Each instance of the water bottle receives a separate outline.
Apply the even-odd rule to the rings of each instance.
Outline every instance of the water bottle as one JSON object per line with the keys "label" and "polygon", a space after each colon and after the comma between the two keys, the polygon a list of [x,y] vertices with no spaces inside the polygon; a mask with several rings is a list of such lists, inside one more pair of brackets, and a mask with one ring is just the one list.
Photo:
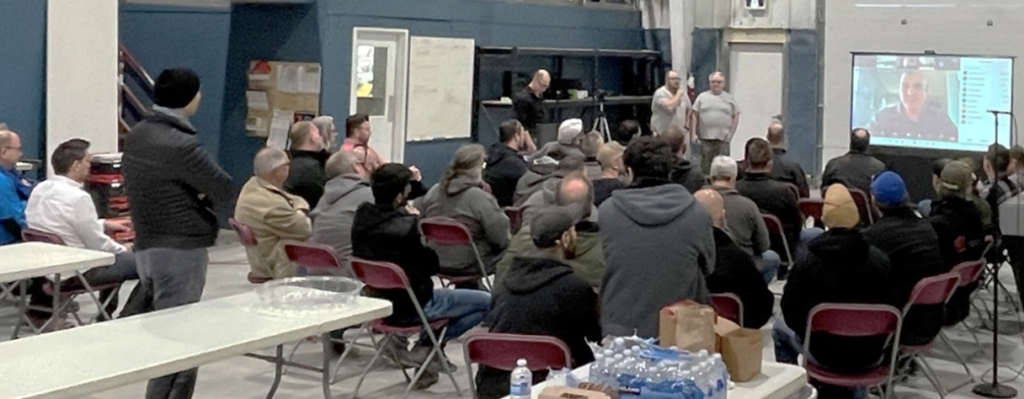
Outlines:
{"label": "water bottle", "polygon": [[605,362],[603,354],[599,353],[594,355],[594,361],[590,365],[588,369],[588,381],[598,383],[603,383],[606,379],[606,375],[604,375],[604,364]]}
{"label": "water bottle", "polygon": [[527,363],[526,359],[518,359],[516,368],[512,371],[510,379],[510,399],[531,399],[532,377],[532,372],[526,367]]}
{"label": "water bottle", "polygon": [[622,353],[626,348],[626,346],[624,338],[618,337],[620,338],[615,338],[611,347],[611,350],[615,353]]}
{"label": "water bottle", "polygon": [[704,395],[696,385],[693,378],[691,371],[687,370],[682,370],[676,374],[678,381],[673,386],[673,391],[679,393],[683,397],[689,399],[704,399]]}
{"label": "water bottle", "polygon": [[601,383],[610,387],[617,390],[618,388],[618,384],[615,375],[615,371],[614,358],[612,357],[605,356],[602,364],[600,369],[600,373],[602,376],[602,380],[597,382]]}
{"label": "water bottle", "polygon": [[700,363],[693,366],[690,370],[694,380],[695,385],[702,393],[705,399],[713,399],[713,389],[710,389],[710,386],[707,375],[703,367],[703,363]]}
{"label": "water bottle", "polygon": [[713,355],[713,374],[716,380],[716,396],[722,399],[724,399],[727,395],[730,376],[721,355],[717,353]]}

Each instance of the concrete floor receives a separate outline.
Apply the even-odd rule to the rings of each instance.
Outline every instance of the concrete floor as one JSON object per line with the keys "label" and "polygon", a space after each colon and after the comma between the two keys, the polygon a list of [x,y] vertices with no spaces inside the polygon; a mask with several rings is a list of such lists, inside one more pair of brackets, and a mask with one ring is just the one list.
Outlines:
{"label": "concrete floor", "polygon": [[[269,363],[245,357],[237,357],[202,367],[194,398],[229,398],[250,399],[265,398],[273,378],[273,366]],[[248,268],[243,249],[236,243],[225,243],[210,250],[211,262],[204,299],[227,296],[253,289],[245,278]],[[1020,314],[1007,307],[1001,314],[999,353],[1005,367],[1000,369],[1000,380],[1015,379],[1007,383],[1024,394],[1024,378],[1014,378],[1018,368],[1024,367],[1024,347],[1021,333],[1024,329],[1018,318]],[[978,332],[984,349],[979,350],[964,326],[946,330],[954,344],[968,359],[972,371],[977,377],[984,373],[986,381],[991,378],[991,332],[984,330]],[[405,385],[401,372],[393,368],[379,367],[369,374],[360,391],[362,398],[401,398]],[[275,397],[281,399],[305,399],[322,397],[318,373],[294,369],[287,372]],[[349,355],[339,371],[339,381],[331,387],[333,398],[350,398],[360,372],[374,355],[369,349],[360,349]],[[945,385],[952,386],[968,377],[946,347],[940,343],[927,357],[928,363],[937,370]],[[922,375],[898,385],[897,391],[899,398],[937,398],[938,395]],[[461,344],[457,341],[448,345],[447,354],[459,368],[455,376],[464,397],[469,397],[467,375]],[[113,390],[81,397],[87,399],[143,398],[146,383],[137,383]],[[426,391],[414,391],[409,397],[425,399],[458,397],[451,381],[442,375],[441,381]],[[321,346],[316,343],[304,343],[298,350],[294,360],[315,366],[321,363]],[[8,337],[16,319],[11,304],[1,304],[0,309],[0,337]],[[765,330],[764,359],[774,359],[769,323]],[[952,398],[978,397],[971,393],[969,385],[946,396]],[[1005,267],[1000,277],[1014,291],[1010,269]],[[84,315],[92,315],[94,307],[84,299],[80,299]],[[973,316],[967,323],[976,327],[981,321]],[[121,299],[126,298],[131,286],[125,285]],[[781,292],[780,284],[775,282],[772,288]],[[983,293],[982,298],[990,303],[991,296]]]}

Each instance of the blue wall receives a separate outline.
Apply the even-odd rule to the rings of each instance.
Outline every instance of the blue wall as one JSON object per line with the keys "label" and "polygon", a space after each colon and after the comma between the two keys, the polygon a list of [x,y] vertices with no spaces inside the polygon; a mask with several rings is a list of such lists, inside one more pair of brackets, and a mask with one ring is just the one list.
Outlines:
{"label": "blue wall", "polygon": [[45,46],[46,24],[46,1],[0,1],[0,73],[0,122],[5,122],[21,136],[24,155],[25,159],[43,159],[45,131]]}

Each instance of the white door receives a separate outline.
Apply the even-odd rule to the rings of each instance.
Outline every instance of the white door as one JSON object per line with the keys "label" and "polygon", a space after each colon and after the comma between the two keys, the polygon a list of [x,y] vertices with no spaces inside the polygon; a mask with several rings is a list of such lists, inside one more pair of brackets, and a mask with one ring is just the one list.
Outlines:
{"label": "white door", "polygon": [[736,134],[730,145],[732,157],[738,160],[745,158],[744,150],[747,140],[754,137],[765,138],[768,126],[774,118],[782,113],[783,99],[783,48],[781,44],[745,44],[738,43],[730,45],[730,61],[731,73],[728,77],[727,88],[734,96],[741,109],[741,114]]}
{"label": "white door", "polygon": [[408,31],[402,30],[363,28],[354,28],[353,54],[350,105],[351,113],[361,113],[369,115],[372,134],[369,145],[390,162],[402,162],[404,157],[405,125]]}

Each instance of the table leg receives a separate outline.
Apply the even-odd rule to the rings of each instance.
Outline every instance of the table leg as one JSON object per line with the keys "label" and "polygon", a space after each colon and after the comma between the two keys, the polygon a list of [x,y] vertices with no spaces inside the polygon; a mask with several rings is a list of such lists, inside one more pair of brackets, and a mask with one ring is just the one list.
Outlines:
{"label": "table leg", "polygon": [[27,288],[28,290],[28,280],[23,279],[18,282],[20,289],[20,295],[18,298],[18,304],[19,312],[18,321],[12,334],[11,340],[17,339],[23,322],[30,323],[30,321],[27,317],[28,299]]}
{"label": "table leg", "polygon": [[267,396],[267,399],[272,399],[276,392],[282,379],[284,362],[283,351],[283,344],[276,347],[275,368],[275,378],[273,382],[270,390]]}
{"label": "table leg", "polygon": [[322,387],[325,399],[332,399],[330,387],[331,374],[330,372],[331,366],[330,355],[332,348],[332,343],[330,333],[321,334],[321,338],[323,350],[322,358],[323,362],[322,375]]}

